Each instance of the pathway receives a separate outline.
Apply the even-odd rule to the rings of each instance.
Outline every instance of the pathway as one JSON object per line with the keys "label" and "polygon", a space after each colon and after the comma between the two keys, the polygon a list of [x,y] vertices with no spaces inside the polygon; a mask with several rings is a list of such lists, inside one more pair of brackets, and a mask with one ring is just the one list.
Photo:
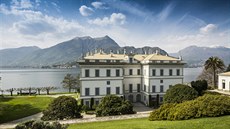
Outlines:
{"label": "pathway", "polygon": [[228,91],[221,91],[216,89],[214,90],[208,90],[212,92],[216,92],[226,95],[230,95],[230,92]]}

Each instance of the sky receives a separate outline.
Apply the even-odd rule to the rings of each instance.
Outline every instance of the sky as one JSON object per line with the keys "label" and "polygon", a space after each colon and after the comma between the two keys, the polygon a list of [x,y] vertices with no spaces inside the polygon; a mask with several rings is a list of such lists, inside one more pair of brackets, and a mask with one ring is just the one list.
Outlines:
{"label": "sky", "polygon": [[95,0],[11,0],[0,0],[0,49],[21,47],[22,46],[37,46],[41,48],[46,48],[71,39],[77,37],[87,36],[96,37],[102,37],[106,35],[110,36],[113,39],[121,46],[126,46],[145,47],[143,46],[159,47],[169,52],[177,52],[184,48],[192,45],[212,47],[224,46],[230,48],[230,0]]}

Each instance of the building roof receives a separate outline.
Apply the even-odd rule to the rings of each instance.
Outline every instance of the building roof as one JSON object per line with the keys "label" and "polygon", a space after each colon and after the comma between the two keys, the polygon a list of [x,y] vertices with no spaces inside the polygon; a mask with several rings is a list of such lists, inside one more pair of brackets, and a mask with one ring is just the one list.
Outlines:
{"label": "building roof", "polygon": [[[143,54],[137,54],[132,57],[138,61],[153,61],[157,60],[164,61],[162,60],[167,61],[176,61],[180,60],[180,59],[173,57],[165,55],[155,54],[151,54],[147,55]],[[83,58],[85,59],[100,60],[128,60],[128,55],[124,54],[111,54],[101,53],[97,53],[95,54],[89,55]]]}
{"label": "building roof", "polygon": [[221,73],[218,75],[225,76],[230,76],[230,72],[224,72],[226,73]]}
{"label": "building roof", "polygon": [[125,56],[127,55],[119,54],[111,54],[101,53],[98,53],[84,57],[84,59],[88,59],[99,60],[104,60],[102,59],[107,60],[125,60]]}

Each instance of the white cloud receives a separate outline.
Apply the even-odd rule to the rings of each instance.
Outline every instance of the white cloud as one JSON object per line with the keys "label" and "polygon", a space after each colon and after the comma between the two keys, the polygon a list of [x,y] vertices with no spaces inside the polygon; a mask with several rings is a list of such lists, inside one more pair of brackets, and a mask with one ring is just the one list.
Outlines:
{"label": "white cloud", "polygon": [[32,2],[29,0],[12,0],[11,4],[11,8],[20,9],[28,9],[33,7]]}
{"label": "white cloud", "polygon": [[168,4],[158,15],[159,20],[158,18],[159,21],[164,21],[166,18],[167,20],[167,18],[171,13],[175,7],[175,4],[169,3],[171,4]]}
{"label": "white cloud", "polygon": [[89,20],[89,23],[92,24],[98,25],[100,26],[115,25],[121,25],[125,24],[126,20],[126,16],[124,14],[120,13],[114,13],[109,17],[105,17],[101,19],[102,18],[97,18],[93,20]]}
{"label": "white cloud", "polygon": [[82,16],[86,16],[93,15],[91,14],[95,11],[93,9],[84,5],[82,5],[79,9],[80,12]]}
{"label": "white cloud", "polygon": [[97,2],[92,2],[91,4],[94,8],[99,9],[108,9],[108,8],[104,6],[104,3],[96,1]]}
{"label": "white cloud", "polygon": [[216,28],[217,30],[217,26],[213,24],[209,24],[205,26],[200,28],[200,32],[203,34],[207,34],[213,32]]}

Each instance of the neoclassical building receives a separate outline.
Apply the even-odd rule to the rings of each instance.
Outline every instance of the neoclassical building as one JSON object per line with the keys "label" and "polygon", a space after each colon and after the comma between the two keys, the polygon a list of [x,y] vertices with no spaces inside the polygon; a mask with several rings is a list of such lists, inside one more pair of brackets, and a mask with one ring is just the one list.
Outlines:
{"label": "neoclassical building", "polygon": [[112,94],[123,97],[133,102],[141,102],[148,106],[150,106],[157,102],[157,103],[161,103],[163,100],[163,96],[167,90],[172,86],[179,83],[183,83],[183,68],[185,63],[181,59],[165,55],[161,55],[157,53],[153,54],[115,54],[113,53],[107,54],[101,51],[94,54],[89,54],[82,59],[78,61],[80,68],[80,80],[81,84],[80,93],[80,97],[83,101],[83,104],[90,106],[91,98],[93,98],[94,104],[98,104],[101,98],[107,95]]}

